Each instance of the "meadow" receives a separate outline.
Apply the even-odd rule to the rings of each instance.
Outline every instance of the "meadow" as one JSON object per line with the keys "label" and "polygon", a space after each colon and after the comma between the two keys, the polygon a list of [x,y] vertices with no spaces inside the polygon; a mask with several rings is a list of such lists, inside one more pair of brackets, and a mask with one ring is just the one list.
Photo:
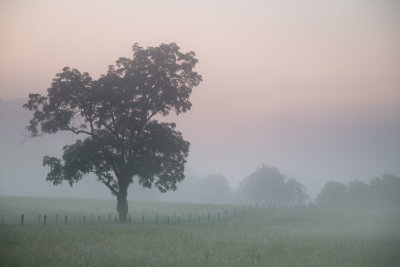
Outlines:
{"label": "meadow", "polygon": [[[400,212],[376,210],[322,210],[317,208],[307,209],[254,208],[226,205],[130,202],[130,208],[134,218],[137,213],[137,220],[127,225],[103,222],[99,223],[95,222],[83,224],[78,219],[78,215],[87,214],[102,214],[106,219],[109,214],[115,215],[115,201],[102,200],[51,199],[38,198],[0,197],[0,215],[5,214],[5,220],[0,227],[0,266],[400,266]],[[66,225],[49,220],[47,224],[39,224],[37,214],[76,214],[76,221]],[[149,219],[155,214],[171,216],[170,225],[161,220],[157,223],[150,220],[143,223],[139,220],[144,213]],[[21,212],[27,215],[27,223],[20,225],[18,219]],[[190,213],[195,218],[195,212],[203,219],[189,222],[187,217]],[[229,211],[228,217],[221,213],[219,220],[216,214],[225,210]],[[182,218],[179,223],[171,219],[176,215]],[[237,207],[236,216],[231,212]],[[205,217],[211,213],[210,221]]]}

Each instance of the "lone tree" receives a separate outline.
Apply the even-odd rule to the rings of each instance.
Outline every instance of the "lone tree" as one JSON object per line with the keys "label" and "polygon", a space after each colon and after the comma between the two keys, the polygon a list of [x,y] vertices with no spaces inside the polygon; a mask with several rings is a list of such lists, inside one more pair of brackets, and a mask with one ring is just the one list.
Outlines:
{"label": "lone tree", "polygon": [[175,42],[154,47],[143,48],[136,44],[133,47],[133,58],[119,58],[114,66],[109,66],[107,74],[103,75],[98,80],[93,80],[88,73],[65,67],[54,79],[46,95],[30,94],[29,100],[23,107],[33,112],[33,117],[26,129],[30,132],[32,137],[66,131],[83,137],[71,145],[64,145],[62,159],[48,156],[43,157],[43,166],[48,166],[50,170],[46,179],[56,185],[66,181],[71,185],[81,180],[85,174],[94,173],[99,181],[109,188],[112,194],[117,197],[117,208],[120,223],[126,223],[128,210],[127,197],[127,190],[134,178],[144,187],[150,188],[154,186],[162,192],[169,190],[176,190],[176,183],[184,180],[184,168],[190,145],[175,128],[175,123],[158,122],[155,118],[167,115],[174,111],[178,115],[189,110],[191,106],[189,99],[193,87],[198,86],[203,78],[194,70],[197,60],[194,52],[181,53]]}

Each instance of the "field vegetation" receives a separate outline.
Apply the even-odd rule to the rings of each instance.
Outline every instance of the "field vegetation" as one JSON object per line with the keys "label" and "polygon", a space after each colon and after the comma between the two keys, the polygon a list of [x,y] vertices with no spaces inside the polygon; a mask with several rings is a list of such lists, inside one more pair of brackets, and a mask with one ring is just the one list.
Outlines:
{"label": "field vegetation", "polygon": [[[391,211],[377,210],[324,210],[316,208],[308,209],[272,209],[259,207],[258,209],[246,207],[245,212],[218,219],[176,223],[167,224],[150,222],[146,223],[135,222],[125,225],[111,223],[91,224],[72,223],[67,225],[50,223],[43,225],[33,220],[23,226],[8,220],[0,227],[0,266],[400,266],[400,213]],[[45,212],[79,214],[87,212],[107,214],[115,209],[115,201],[82,200],[2,197],[0,201],[1,213],[11,217],[11,210],[16,216],[18,212],[34,215]],[[136,203],[129,203],[134,212],[156,212],[166,214],[193,213],[211,213],[230,208],[235,206],[165,203]]]}

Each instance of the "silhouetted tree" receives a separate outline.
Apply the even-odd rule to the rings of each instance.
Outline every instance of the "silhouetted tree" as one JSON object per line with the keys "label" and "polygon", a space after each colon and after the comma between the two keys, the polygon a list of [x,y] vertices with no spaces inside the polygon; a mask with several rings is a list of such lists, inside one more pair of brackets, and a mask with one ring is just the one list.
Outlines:
{"label": "silhouetted tree", "polygon": [[319,206],[323,207],[336,208],[340,208],[345,206],[347,195],[347,186],[344,184],[338,182],[332,181],[328,181],[321,190],[316,199],[316,204]]}
{"label": "silhouetted tree", "polygon": [[116,195],[120,223],[126,223],[128,210],[127,199],[127,190],[135,176],[143,187],[156,187],[162,192],[176,189],[176,183],[184,179],[184,167],[189,149],[189,143],[183,139],[181,133],[175,129],[175,124],[156,121],[156,116],[167,116],[172,110],[178,115],[189,110],[191,106],[189,99],[193,88],[201,82],[201,76],[193,70],[197,62],[194,52],[182,53],[174,42],[144,49],[137,44],[133,45],[133,58],[121,58],[116,61],[116,66],[109,66],[108,72],[95,81],[87,73],[65,67],[62,72],[56,75],[46,95],[30,94],[29,101],[23,106],[33,112],[33,117],[27,128],[31,133],[32,137],[44,134],[52,134],[62,131],[67,131],[86,138],[77,140],[74,144],[64,146],[62,158],[44,156],[43,165],[51,167],[46,179],[56,185],[66,180],[71,186],[83,178],[84,174],[95,173],[98,180],[108,187],[112,194]]}
{"label": "silhouetted tree", "polygon": [[346,199],[347,205],[350,207],[356,208],[367,207],[371,205],[373,200],[372,201],[372,196],[371,192],[370,187],[371,186],[366,183],[358,180],[357,180],[350,182],[347,186]]}
{"label": "silhouetted tree", "polygon": [[380,208],[399,209],[400,197],[400,177],[392,174],[385,174],[380,177],[371,179],[369,183],[356,180],[351,182],[347,185],[336,182],[328,182],[322,189],[316,199],[316,204],[322,207],[334,207],[363,208]]}
{"label": "silhouetted tree", "polygon": [[394,208],[399,210],[400,208],[399,203],[400,205],[400,177],[392,174],[385,174],[380,177],[375,178],[370,181],[370,188],[369,190],[371,198],[375,207],[386,208]]}
{"label": "silhouetted tree", "polygon": [[196,202],[217,203],[229,203],[232,199],[232,192],[226,177],[222,175],[209,175],[202,178],[189,180],[189,182],[186,188],[191,192],[191,196],[189,199]]}
{"label": "silhouetted tree", "polygon": [[286,177],[277,168],[268,166],[264,164],[260,167],[258,167],[256,171],[242,181],[239,186],[239,193],[241,197],[247,200],[257,201],[261,201],[290,204],[303,203],[308,199],[304,186],[294,179],[290,179],[286,182]]}
{"label": "silhouetted tree", "polygon": [[286,186],[288,193],[287,192],[289,203],[298,205],[305,204],[310,198],[306,192],[306,187],[295,179],[291,178],[286,182]]}

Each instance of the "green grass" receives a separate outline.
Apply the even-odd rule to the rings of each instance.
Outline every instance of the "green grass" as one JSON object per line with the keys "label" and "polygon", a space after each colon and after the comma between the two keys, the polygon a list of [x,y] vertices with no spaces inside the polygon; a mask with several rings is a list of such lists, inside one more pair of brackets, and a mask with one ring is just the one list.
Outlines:
{"label": "green grass", "polygon": [[[0,266],[400,266],[400,214],[386,211],[324,211],[316,209],[290,210],[281,210],[259,209],[226,219],[214,220],[209,223],[153,224],[137,224],[126,225],[104,224],[83,225],[79,224],[65,225],[46,225],[30,224],[22,226],[9,224],[0,226]],[[147,207],[151,210],[158,210],[168,206],[172,213],[174,207],[179,210],[194,208],[206,212],[206,208],[218,211],[222,206],[183,204],[140,203],[136,206]]]}

